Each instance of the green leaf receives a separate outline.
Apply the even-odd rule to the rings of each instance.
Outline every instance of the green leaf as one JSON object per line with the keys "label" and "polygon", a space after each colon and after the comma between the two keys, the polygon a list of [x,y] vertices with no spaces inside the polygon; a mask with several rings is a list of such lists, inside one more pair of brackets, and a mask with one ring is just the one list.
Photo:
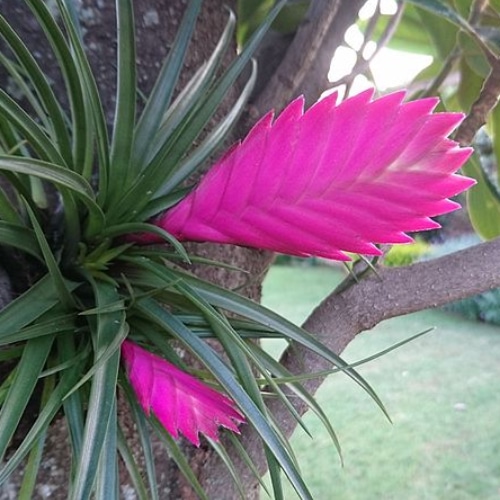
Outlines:
{"label": "green leaf", "polygon": [[[95,129],[96,148],[98,156],[99,172],[99,196],[104,196],[106,192],[106,184],[108,180],[109,162],[109,153],[107,125],[103,105],[100,99],[98,88],[85,52],[79,26],[74,22],[75,18],[73,9],[67,7],[66,3],[62,0],[56,0],[67,32],[72,44],[74,59],[79,76],[81,80],[86,99],[85,112],[89,112],[93,122],[87,124],[87,152],[90,146],[94,146],[91,131]],[[83,175],[86,180],[90,180],[93,173],[93,164],[88,160],[86,165],[84,165]]]}
{"label": "green leaf", "polygon": [[177,466],[188,482],[200,499],[205,500],[209,500],[184,454],[181,450],[179,446],[156,418],[152,417],[151,422],[154,430],[165,446],[168,449],[170,457],[174,460]]}
{"label": "green leaf", "polygon": [[94,194],[91,187],[82,176],[63,167],[55,163],[51,163],[31,158],[24,158],[13,156],[0,155],[0,170],[4,170],[12,172],[30,175],[49,181],[59,186],[65,187],[82,197],[82,199],[92,200]]}
{"label": "green leaf", "polygon": [[500,198],[496,191],[492,186],[486,175],[481,168],[480,161],[474,154],[463,168],[465,174],[476,179],[479,183],[467,192],[467,203],[470,220],[476,232],[484,239],[492,239],[500,235]]}
{"label": "green leaf", "polygon": [[[18,500],[29,500],[33,498],[36,485],[36,481],[41,462],[46,435],[46,431],[42,431],[36,441],[31,448],[27,462],[24,469],[23,480],[19,489]],[[44,380],[44,386],[41,398],[41,407],[43,408],[46,404],[50,394],[53,392],[54,386],[54,380],[51,378]],[[0,485],[2,482],[0,479]],[[15,451],[17,452],[19,448]]]}
{"label": "green leaf", "polygon": [[131,0],[115,0],[116,7],[118,42],[117,48],[118,58],[116,104],[111,147],[111,159],[108,176],[109,180],[108,187],[109,191],[107,198],[112,203],[118,199],[123,192],[123,188],[128,185],[132,177],[130,166],[134,137],[136,90],[136,62],[133,6]]}
{"label": "green leaf", "polygon": [[458,101],[461,109],[467,112],[470,110],[472,105],[476,100],[480,94],[484,79],[478,76],[476,72],[472,71],[466,58],[461,57],[459,61],[460,79],[458,84],[457,95]]}
{"label": "green leaf", "polygon": [[[59,299],[58,292],[53,280],[50,275],[45,275],[25,292],[0,311],[0,338],[14,334],[23,328],[39,318],[50,309],[59,304]],[[72,282],[67,282],[67,286],[70,291],[74,291],[79,284]]]}
{"label": "green leaf", "polygon": [[53,127],[51,137],[58,146],[61,155],[67,163],[71,161],[71,149],[70,140],[66,124],[66,116],[56,98],[49,82],[30,51],[4,18],[0,15],[0,32],[24,69],[24,75],[28,78],[31,85],[39,98],[43,109],[46,109],[42,117],[39,112],[39,118],[50,120]]}
{"label": "green leaf", "polygon": [[22,462],[24,458],[43,436],[62,406],[62,400],[64,395],[72,384],[74,384],[78,377],[80,365],[74,365],[61,376],[60,381],[55,388],[52,389],[46,398],[37,417],[22,442],[16,449],[14,453],[0,470],[0,483],[4,483],[8,476],[13,473]]}
{"label": "green leaf", "polygon": [[237,17],[238,21],[237,38],[238,46],[241,47],[248,41],[254,32],[265,19],[274,4],[274,0],[238,0],[237,5]]}
{"label": "green leaf", "polygon": [[[71,498],[73,500],[83,500],[89,498],[98,472],[99,461],[104,447],[108,440],[114,438],[108,434],[116,431],[114,425],[109,426],[115,410],[116,388],[120,356],[120,351],[116,350],[112,356],[98,368],[92,378],[83,438],[82,453],[79,457]],[[94,336],[96,362],[116,339],[121,336],[125,327],[124,312],[118,311],[99,315],[95,326],[93,321],[89,321],[89,325]],[[91,281],[94,291],[97,307],[105,307],[119,300],[119,295],[115,288],[108,283]]]}
{"label": "green leaf", "polygon": [[[273,329],[287,338],[295,341],[328,360],[335,366],[342,370],[365,390],[389,419],[388,414],[382,402],[367,382],[340,357],[334,353],[303,329],[295,325],[271,310],[244,297],[209,283],[183,274],[183,279],[195,290],[212,305],[227,310]],[[169,270],[175,276],[182,278],[176,271]]]}
{"label": "green leaf", "polygon": [[240,55],[234,60],[196,108],[192,110],[188,118],[181,123],[176,131],[172,133],[171,137],[158,152],[145,171],[143,176],[123,198],[121,202],[113,209],[111,219],[115,220],[117,216],[124,217],[132,210],[140,213],[158,188],[162,186],[166,177],[176,169],[177,164],[191,148],[193,143],[209,121],[225,97],[228,91],[251,59],[252,55],[272,22],[285,2],[283,0],[275,6],[263,25],[256,31]]}
{"label": "green leaf", "polygon": [[8,393],[0,411],[0,458],[3,458],[12,437],[19,423],[27,405],[32,395],[39,377],[51,348],[55,336],[48,335],[28,341],[24,347],[23,354],[17,366],[14,379],[9,389]]}
{"label": "green leaf", "polygon": [[437,0],[404,0],[407,2],[427,10],[440,17],[445,19],[459,27],[468,31],[473,31],[473,29],[470,25],[467,20],[462,17],[459,13],[444,2]]}
{"label": "green leaf", "polygon": [[18,104],[7,94],[4,90],[0,89],[0,119],[7,121],[17,129],[28,142],[37,154],[44,160],[50,161],[59,165],[66,165],[65,161],[51,140],[46,134],[43,128]]}
{"label": "green leaf", "polygon": [[192,0],[188,4],[175,40],[170,50],[168,57],[163,66],[153,89],[148,99],[136,128],[133,156],[132,164],[136,167],[136,175],[143,167],[143,160],[146,156],[146,152],[151,138],[155,136],[170,101],[180,74],[189,43],[195,28],[195,24],[201,5],[201,0]]}
{"label": "green leaf", "polygon": [[[138,465],[136,457],[132,452],[126,438],[120,428],[118,428],[117,445],[118,450],[134,487],[136,494],[140,500],[148,500],[152,497],[149,496]],[[152,489],[151,492],[157,500],[157,491]],[[104,500],[107,497],[103,497]]]}
{"label": "green leaf", "polygon": [[102,447],[96,478],[95,499],[106,500],[119,500],[119,487],[117,455],[117,434],[118,430],[117,417],[117,402],[115,397],[113,401],[114,407],[110,413],[107,431],[103,448]]}
{"label": "green leaf", "polygon": [[73,55],[70,46],[46,4],[35,0],[25,0],[37,19],[47,38],[52,48],[59,67],[63,76],[69,100],[72,122],[71,126],[73,142],[73,169],[81,172],[85,170],[85,166],[92,160],[88,157],[92,154],[90,139],[93,135],[91,132],[92,128],[87,120],[87,112],[84,93],[82,87],[82,81],[78,72],[76,59]]}
{"label": "green leaf", "polygon": [[[64,414],[66,421],[72,449],[73,456],[77,457],[81,455],[83,443],[84,423],[83,405],[80,392],[75,392],[68,397],[66,389],[63,401]],[[75,340],[74,336],[68,335],[59,335],[57,338],[58,357],[58,361],[62,363],[69,359],[74,359],[77,351],[75,344]],[[75,385],[77,380],[68,384],[71,387]],[[81,348],[77,352],[81,352]]]}
{"label": "green leaf", "polygon": [[[198,147],[189,155],[185,161],[181,162],[176,170],[166,180],[162,187],[157,193],[160,195],[170,193],[176,189],[181,187],[182,183],[202,165],[204,161],[208,159],[211,153],[221,144],[240,116],[253,89],[256,80],[257,72],[257,65],[255,61],[252,61],[252,70],[251,75],[241,93],[238,99],[232,107],[230,111],[218,125]],[[153,204],[157,201],[155,197]],[[148,206],[145,210],[150,210]]]}
{"label": "green leaf", "polygon": [[[136,426],[142,448],[146,473],[149,484],[150,500],[159,500],[159,491],[156,479],[156,470],[154,456],[152,448],[150,428],[144,414],[143,410],[138,404],[136,396],[127,380],[124,378],[121,385],[123,389],[133,415],[134,422]],[[141,479],[140,487],[136,487],[140,495],[142,488],[142,478],[138,478],[137,481]],[[119,436],[119,449],[122,453],[122,448],[120,445],[120,434]],[[145,500],[149,500],[146,494]]]}
{"label": "green leaf", "polygon": [[441,63],[446,60],[446,59],[456,45],[458,31],[456,26],[448,21],[447,19],[440,16],[436,16],[434,12],[422,9],[417,9],[419,20],[420,18],[420,29],[424,28],[432,41],[433,47],[438,59]]}
{"label": "green leaf", "polygon": [[38,260],[43,261],[37,242],[35,235],[32,229],[20,225],[7,222],[0,220],[0,244],[17,248],[37,258]]}
{"label": "green leaf", "polygon": [[4,346],[10,344],[24,341],[48,335],[66,332],[76,332],[75,318],[76,319],[74,314],[57,314],[52,310],[46,314],[47,319],[40,318],[35,323],[10,333],[4,332],[0,336],[0,346]]}
{"label": "green leaf", "polygon": [[296,490],[302,497],[308,499],[312,498],[292,458],[264,415],[249,396],[236,381],[233,374],[212,349],[189,330],[176,318],[152,299],[144,299],[139,302],[137,307],[155,323],[161,326],[168,332],[180,341],[206,365],[229,395],[238,405],[248,420],[252,423],[266,445],[274,456]]}
{"label": "green leaf", "polygon": [[67,282],[63,276],[58,264],[46,239],[42,229],[35,215],[30,207],[26,203],[26,209],[34,229],[35,234],[42,253],[45,264],[51,276],[58,293],[59,298],[63,306],[69,309],[73,308],[75,305],[75,301],[72,296],[70,288]]}

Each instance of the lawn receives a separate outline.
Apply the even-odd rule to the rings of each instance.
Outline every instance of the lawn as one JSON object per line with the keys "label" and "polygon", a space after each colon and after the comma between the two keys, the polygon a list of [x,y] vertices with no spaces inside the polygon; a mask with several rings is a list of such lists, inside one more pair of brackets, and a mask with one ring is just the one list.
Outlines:
{"label": "lawn", "polygon": [[[368,500],[432,500],[500,499],[500,328],[469,321],[435,309],[384,322],[373,330],[362,334],[349,345],[343,356],[347,361],[355,361],[373,354],[407,337],[431,327],[437,327],[434,331],[380,358],[363,365],[359,370],[381,397],[392,419],[390,424],[380,410],[364,392],[344,376],[337,374],[330,377],[316,395],[333,423],[341,442],[344,466],[340,464],[339,458],[325,430],[312,414],[305,417],[314,440],[299,431],[292,437],[303,473],[315,499]],[[296,267],[274,266],[264,284],[264,303],[297,323],[302,322],[309,312],[340,278],[341,273],[336,269],[325,267]],[[297,498],[292,489],[287,487],[285,499],[292,500]],[[277,351],[279,346],[271,345],[270,350]]]}

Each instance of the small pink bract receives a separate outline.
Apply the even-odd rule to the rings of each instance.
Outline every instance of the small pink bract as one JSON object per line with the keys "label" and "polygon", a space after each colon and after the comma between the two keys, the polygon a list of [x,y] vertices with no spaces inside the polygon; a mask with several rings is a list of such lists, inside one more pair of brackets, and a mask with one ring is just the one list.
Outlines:
{"label": "small pink bract", "polygon": [[147,415],[152,411],[167,431],[175,438],[179,437],[179,432],[195,445],[200,446],[199,432],[218,442],[218,427],[222,426],[234,432],[239,433],[237,423],[245,422],[244,416],[236,409],[233,401],[228,397],[209,387],[172,364],[142,348],[133,342],[127,340],[122,343],[121,354],[132,387],[142,408]]}

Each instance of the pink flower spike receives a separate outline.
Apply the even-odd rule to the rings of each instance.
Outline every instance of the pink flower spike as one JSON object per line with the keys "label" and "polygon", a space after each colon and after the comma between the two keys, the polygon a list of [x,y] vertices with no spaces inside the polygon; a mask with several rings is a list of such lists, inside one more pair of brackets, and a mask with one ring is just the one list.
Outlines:
{"label": "pink flower spike", "polygon": [[122,357],[131,385],[144,412],[148,415],[152,411],[168,432],[175,438],[181,433],[196,446],[200,445],[199,436],[200,432],[213,440],[218,442],[218,427],[222,426],[234,432],[239,433],[237,424],[246,422],[244,416],[235,408],[235,404],[231,399],[206,385],[178,368],[172,364],[142,348],[130,341],[125,340],[122,345],[121,350]]}
{"label": "pink flower spike", "polygon": [[[455,174],[472,153],[472,148],[462,148],[447,137],[463,118],[462,113],[433,113],[439,100],[430,98],[404,103],[404,92],[397,92],[371,101],[373,91],[367,91],[337,104],[335,95],[327,97],[304,112],[302,98],[295,100],[275,120],[271,112],[262,118],[250,132],[245,140],[228,151],[209,171],[196,188],[175,206],[157,217],[154,223],[183,241],[204,241],[253,247],[299,256],[320,256],[338,260],[350,260],[344,251],[372,255],[380,253],[375,244],[393,244],[411,241],[406,233],[436,228],[436,223],[430,218],[460,207],[448,199],[473,186],[474,180]],[[141,244],[159,241],[156,236],[149,234],[135,237]]]}

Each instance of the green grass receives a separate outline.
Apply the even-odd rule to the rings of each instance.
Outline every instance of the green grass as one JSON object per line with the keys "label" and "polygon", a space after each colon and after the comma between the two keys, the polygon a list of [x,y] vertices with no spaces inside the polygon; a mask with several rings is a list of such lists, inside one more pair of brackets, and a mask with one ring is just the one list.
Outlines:
{"label": "green grass", "polygon": [[[368,500],[431,499],[435,500],[500,499],[500,328],[469,321],[442,311],[426,311],[387,321],[370,331],[362,334],[351,343],[342,355],[347,361],[355,361],[373,354],[407,337],[434,326],[436,330],[358,369],[372,385],[387,407],[393,423],[389,422],[364,392],[340,374],[332,375],[316,394],[332,421],[341,441],[344,464],[343,468],[325,430],[313,415],[307,415],[305,420],[313,436],[313,440],[300,431],[294,434],[293,441],[303,473],[315,499]],[[302,322],[315,305],[330,291],[341,275],[337,269],[321,267],[276,267],[271,271],[264,285],[264,303],[297,323]],[[292,489],[286,488],[285,499],[292,500],[297,498]]]}

